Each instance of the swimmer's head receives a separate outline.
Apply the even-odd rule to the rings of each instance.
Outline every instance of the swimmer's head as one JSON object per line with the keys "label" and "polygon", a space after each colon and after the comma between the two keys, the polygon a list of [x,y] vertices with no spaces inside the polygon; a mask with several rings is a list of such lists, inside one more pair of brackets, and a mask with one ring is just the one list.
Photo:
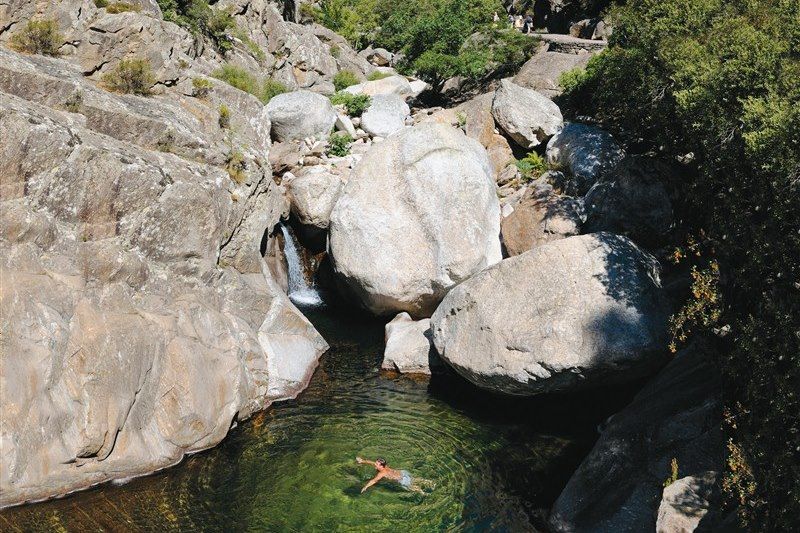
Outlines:
{"label": "swimmer's head", "polygon": [[386,467],[387,463],[385,459],[381,458],[378,458],[375,462],[375,466],[377,470],[382,470]]}

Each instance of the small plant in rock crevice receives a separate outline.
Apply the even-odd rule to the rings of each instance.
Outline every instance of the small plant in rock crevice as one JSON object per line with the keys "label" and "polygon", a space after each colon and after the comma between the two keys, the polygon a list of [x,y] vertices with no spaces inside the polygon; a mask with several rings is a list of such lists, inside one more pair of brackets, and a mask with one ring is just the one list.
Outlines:
{"label": "small plant in rock crevice", "polygon": [[355,95],[342,91],[340,91],[330,97],[331,102],[335,105],[343,105],[345,108],[348,115],[352,117],[358,117],[362,115],[371,104],[371,99],[368,95],[362,94]]}
{"label": "small plant in rock crevice", "polygon": [[333,80],[334,87],[337,92],[342,90],[346,88],[359,83],[358,77],[352,72],[347,70],[343,70],[338,72],[334,75]]}
{"label": "small plant in rock crevice", "polygon": [[29,20],[21,30],[13,34],[10,41],[11,47],[18,51],[33,54],[37,54],[55,56],[59,55],[59,49],[65,38],[59,32],[56,20]]}
{"label": "small plant in rock crevice", "polygon": [[78,113],[82,107],[83,103],[83,94],[81,90],[77,90],[68,97],[64,104],[66,110],[72,113]]}
{"label": "small plant in rock crevice", "polygon": [[349,134],[343,133],[333,133],[329,139],[329,145],[326,153],[330,156],[343,157],[350,153],[350,145],[353,141],[353,139]]}
{"label": "small plant in rock crevice", "polygon": [[138,58],[121,60],[114,69],[103,76],[103,81],[110,90],[117,92],[135,94],[145,96],[150,95],[152,87],[156,81],[149,61],[145,59]]}
{"label": "small plant in rock crevice", "polygon": [[376,81],[387,78],[392,76],[393,74],[376,70],[375,70],[367,76],[367,80],[370,81]]}
{"label": "small plant in rock crevice", "polygon": [[670,476],[663,482],[663,487],[667,487],[678,480],[679,472],[678,463],[677,458],[672,458],[670,465]]}
{"label": "small plant in rock crevice", "polygon": [[221,104],[219,108],[219,113],[218,124],[220,128],[227,129],[230,127],[230,121],[231,115],[230,110],[225,104]]}
{"label": "small plant in rock crevice", "polygon": [[240,185],[244,183],[247,176],[246,172],[247,168],[246,160],[242,151],[232,146],[231,147],[226,157],[226,165],[225,167],[230,177],[236,184]]}
{"label": "small plant in rock crevice", "polygon": [[193,78],[192,82],[193,88],[193,96],[199,98],[204,98],[209,95],[213,87],[212,83],[208,79],[199,77],[197,78]]}
{"label": "small plant in rock crevice", "polygon": [[523,183],[528,182],[537,178],[548,170],[548,165],[542,156],[535,152],[530,152],[527,156],[515,162],[515,164],[519,170]]}

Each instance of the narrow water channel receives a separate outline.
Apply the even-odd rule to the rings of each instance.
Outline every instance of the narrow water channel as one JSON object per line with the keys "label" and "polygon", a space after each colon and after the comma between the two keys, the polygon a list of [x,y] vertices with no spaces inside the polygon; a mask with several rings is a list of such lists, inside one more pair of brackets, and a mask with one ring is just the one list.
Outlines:
{"label": "narrow water channel", "polygon": [[[308,309],[306,313],[332,347],[323,357],[308,389],[295,400],[279,404],[238,427],[218,447],[186,459],[180,466],[121,485],[109,484],[59,500],[9,509],[0,513],[0,531],[18,531],[522,531],[543,529],[545,512],[596,438],[596,426],[626,403],[634,389],[596,391],[590,394],[517,400],[482,394],[452,375],[436,376],[430,380],[388,375],[379,371],[383,345],[383,322],[346,316],[323,309]],[[383,482],[363,495],[358,492],[374,471],[354,463],[354,456],[385,457],[390,464],[436,482],[436,489],[424,497]]]}

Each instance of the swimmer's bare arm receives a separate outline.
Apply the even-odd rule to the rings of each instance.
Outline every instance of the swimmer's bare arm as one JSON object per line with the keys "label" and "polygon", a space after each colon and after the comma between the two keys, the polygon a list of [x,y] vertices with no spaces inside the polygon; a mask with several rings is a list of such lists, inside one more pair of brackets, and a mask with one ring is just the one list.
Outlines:
{"label": "swimmer's bare arm", "polygon": [[360,457],[356,457],[356,460],[357,464],[369,464],[371,465],[375,463],[375,461],[369,460],[364,459]]}
{"label": "swimmer's bare arm", "polygon": [[376,484],[379,480],[383,478],[385,474],[385,472],[380,472],[373,478],[362,488],[361,493],[364,493],[367,489]]}

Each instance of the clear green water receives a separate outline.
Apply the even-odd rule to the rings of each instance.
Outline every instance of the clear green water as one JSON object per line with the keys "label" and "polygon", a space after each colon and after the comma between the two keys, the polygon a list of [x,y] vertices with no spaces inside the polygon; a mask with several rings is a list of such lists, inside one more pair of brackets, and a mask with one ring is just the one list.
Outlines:
{"label": "clear green water", "polygon": [[[427,380],[379,373],[383,347],[383,323],[357,318],[342,318],[339,312],[307,311],[310,318],[331,345],[309,387],[297,400],[281,404],[234,429],[221,446],[191,457],[175,468],[121,485],[109,484],[59,500],[9,509],[0,513],[1,531],[513,531],[542,530],[546,511],[596,438],[595,426],[629,400],[632,390],[599,391],[586,395],[519,400],[491,396],[478,392],[451,374]],[[437,489],[423,497],[383,481],[362,496],[359,491],[375,470],[354,464],[354,456],[385,457],[390,465],[434,481]]]}

